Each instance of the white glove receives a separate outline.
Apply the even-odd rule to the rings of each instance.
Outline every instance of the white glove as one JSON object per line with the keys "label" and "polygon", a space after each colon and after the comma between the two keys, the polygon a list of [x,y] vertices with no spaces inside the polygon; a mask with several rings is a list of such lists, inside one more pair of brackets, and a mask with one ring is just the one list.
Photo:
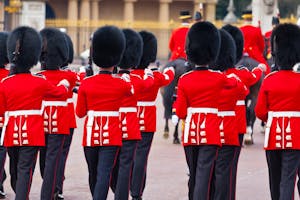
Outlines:
{"label": "white glove", "polygon": [[130,75],[125,73],[124,72],[121,76],[122,79],[127,82],[131,82],[130,79]]}
{"label": "white glove", "polygon": [[263,72],[266,72],[267,68],[265,64],[261,63],[256,67],[260,68]]}
{"label": "white glove", "polygon": [[70,86],[70,83],[67,81],[69,80],[63,79],[56,85],[58,86],[62,85],[66,87],[67,88],[71,87]]}
{"label": "white glove", "polygon": [[177,125],[179,121],[179,117],[175,114],[172,114],[171,120],[174,125]]}
{"label": "white glove", "polygon": [[144,70],[144,74],[143,78],[144,80],[148,78],[149,76],[153,77],[153,71],[150,69],[149,68],[145,68]]}
{"label": "white glove", "polygon": [[85,73],[86,71],[84,66],[81,66],[79,69],[79,73]]}

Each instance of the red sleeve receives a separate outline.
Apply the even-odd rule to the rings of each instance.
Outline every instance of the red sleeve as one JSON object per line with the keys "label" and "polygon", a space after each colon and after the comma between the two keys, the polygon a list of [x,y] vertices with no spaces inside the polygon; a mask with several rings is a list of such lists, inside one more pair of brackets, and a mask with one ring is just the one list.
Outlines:
{"label": "red sleeve", "polygon": [[264,44],[265,46],[264,41],[264,39],[262,33],[261,34],[261,30],[259,27],[258,29],[257,33],[258,31],[257,38],[257,44],[261,53],[263,53],[264,49]]}
{"label": "red sleeve", "polygon": [[160,72],[154,72],[154,77],[159,79],[159,85],[160,87],[163,86],[170,84],[173,80],[174,78],[174,73],[171,69],[167,69],[166,71],[162,73]]}
{"label": "red sleeve", "polygon": [[169,43],[169,48],[172,53],[174,50],[174,40],[175,30],[174,30],[171,35],[171,37]]}
{"label": "red sleeve", "polygon": [[134,87],[135,93],[140,93],[144,91],[149,89],[153,84],[154,82],[154,78],[150,76],[148,76],[145,80],[138,78],[133,79],[133,82],[132,83]]}
{"label": "red sleeve", "polygon": [[252,71],[252,73],[253,73],[255,77],[254,82],[252,85],[259,81],[261,78],[263,74],[262,68],[261,70],[259,67],[255,67]]}
{"label": "red sleeve", "polygon": [[56,97],[62,97],[63,99],[67,99],[68,89],[64,86],[63,85],[57,86],[53,84],[47,80],[45,80],[45,86],[46,90],[45,88],[46,94],[45,92],[45,97],[49,98]]}
{"label": "red sleeve", "polygon": [[176,110],[176,114],[180,119],[184,119],[186,118],[188,105],[187,101],[187,97],[183,89],[182,85],[182,81],[180,78],[178,82],[177,97],[176,102],[174,104]]}
{"label": "red sleeve", "polygon": [[267,121],[268,113],[267,95],[267,93],[265,89],[265,85],[264,82],[263,82],[258,95],[257,102],[255,108],[255,112],[257,117],[263,121]]}
{"label": "red sleeve", "polygon": [[4,89],[2,83],[0,83],[0,116],[4,116],[5,110],[6,112],[6,104],[4,96]]}
{"label": "red sleeve", "polygon": [[82,84],[80,87],[79,85],[78,94],[76,108],[76,115],[80,118],[84,117],[87,113],[87,103],[86,99],[87,101],[86,95]]}

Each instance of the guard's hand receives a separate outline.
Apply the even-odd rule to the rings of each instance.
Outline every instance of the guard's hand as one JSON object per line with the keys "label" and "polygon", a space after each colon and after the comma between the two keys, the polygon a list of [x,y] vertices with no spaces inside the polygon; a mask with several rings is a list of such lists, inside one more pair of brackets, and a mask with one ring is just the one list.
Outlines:
{"label": "guard's hand", "polygon": [[177,125],[179,121],[179,117],[175,114],[172,114],[171,119],[172,123],[175,125]]}
{"label": "guard's hand", "polygon": [[127,82],[131,82],[130,79],[130,75],[125,73],[124,72],[121,76],[122,79]]}
{"label": "guard's hand", "polygon": [[144,71],[144,77],[143,75],[144,80],[148,78],[149,76],[153,77],[153,71],[150,69],[149,68],[145,68]]}
{"label": "guard's hand", "polygon": [[261,63],[256,67],[260,68],[263,72],[266,72],[267,68],[267,66],[265,64]]}

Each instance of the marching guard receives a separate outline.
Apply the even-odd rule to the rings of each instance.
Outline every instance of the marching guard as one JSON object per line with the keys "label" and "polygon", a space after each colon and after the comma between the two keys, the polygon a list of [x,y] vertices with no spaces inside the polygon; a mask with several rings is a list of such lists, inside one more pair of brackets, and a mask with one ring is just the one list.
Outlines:
{"label": "marching guard", "polygon": [[138,96],[142,91],[146,92],[149,87],[153,85],[153,74],[150,69],[146,69],[146,73],[144,77],[137,76],[130,73],[131,69],[138,65],[142,55],[143,41],[141,37],[138,33],[133,30],[129,29],[124,29],[123,32],[125,36],[126,42],[126,46],[123,57],[120,64],[118,65],[119,69],[119,76],[128,76],[132,85],[134,89],[134,95],[126,98],[123,98],[122,103],[120,110],[120,119],[122,134],[122,146],[119,153],[117,162],[115,167],[111,183],[112,188],[115,193],[115,200],[128,200],[129,194],[133,160],[136,150],[138,141],[141,140],[141,136],[138,118],[137,115],[137,100]]}
{"label": "marching guard", "polygon": [[275,63],[278,67],[278,71],[270,73],[264,80],[260,89],[255,110],[257,117],[266,122],[265,140],[264,147],[266,151],[266,155],[269,173],[269,181],[272,200],[290,200],[294,199],[294,190],[296,177],[300,162],[300,144],[299,140],[300,134],[300,107],[299,103],[300,99],[300,74],[293,71],[293,66],[300,61],[300,28],[293,24],[279,24],[273,31],[271,37],[271,51],[275,59]]}
{"label": "marching guard", "polygon": [[105,26],[100,28],[94,33],[92,41],[92,57],[94,62],[100,69],[99,74],[85,78],[82,82],[78,90],[78,98],[76,108],[76,115],[81,118],[87,116],[85,120],[84,127],[83,141],[84,151],[89,173],[89,182],[90,190],[94,200],[106,200],[108,192],[111,174],[122,142],[122,134],[120,126],[119,111],[123,99],[133,95],[133,90],[132,85],[117,75],[112,74],[114,67],[120,63],[125,49],[125,38],[123,32],[116,27],[112,26]]}
{"label": "marching guard", "polygon": [[[56,177],[59,161],[62,154],[63,144],[64,146],[65,136],[70,134],[70,116],[68,106],[67,98],[63,97],[50,97],[44,99],[44,110],[43,114],[44,118],[44,130],[46,134],[46,146],[41,148],[40,153],[40,169],[43,180],[41,191],[41,200],[52,200],[54,197],[54,193],[56,185]],[[66,79],[69,83],[70,90],[68,92],[68,97],[72,92],[72,88],[75,86],[76,80],[71,72],[60,70],[60,67],[67,62],[69,54],[68,53],[68,46],[64,34],[57,29],[51,28],[45,28],[41,30],[42,42],[42,50],[40,59],[42,71],[37,74],[43,75],[49,82],[55,85],[62,79]]]}
{"label": "marching guard", "polygon": [[[9,61],[8,62],[7,51],[7,47],[6,42],[7,44],[8,33],[4,32],[0,32],[0,53],[1,51],[0,58],[0,80],[8,76],[9,72],[10,71],[5,68]],[[6,147],[5,147],[1,145],[0,148],[0,199],[4,199],[6,196],[3,186],[4,181],[6,178],[6,173],[4,168],[5,164],[6,156]],[[0,138],[4,122],[4,116],[0,116]]]}
{"label": "marching guard", "polygon": [[220,35],[218,30],[214,25],[209,22],[196,22],[189,30],[187,37],[186,51],[189,63],[195,64],[195,69],[183,75],[178,81],[177,99],[174,105],[177,114],[180,119],[185,119],[185,124],[183,136],[183,144],[190,175],[188,183],[189,189],[189,200],[209,199],[210,195],[210,188],[214,166],[218,150],[221,144],[220,136],[218,112],[218,104],[219,96],[223,87],[232,87],[236,86],[236,79],[228,79],[225,74],[219,72],[208,70],[209,64],[213,63],[217,58],[220,46]]}
{"label": "marching guard", "polygon": [[216,159],[214,168],[212,190],[211,199],[218,200],[231,200],[231,188],[232,186],[231,175],[234,159],[236,152],[236,147],[240,146],[237,123],[236,112],[235,114],[236,103],[240,96],[245,97],[249,92],[248,88],[244,85],[236,75],[227,72],[229,68],[234,68],[236,56],[236,46],[234,41],[230,34],[226,31],[220,28],[221,44],[219,54],[217,59],[215,63],[212,67],[214,70],[218,70],[222,72],[228,76],[226,77],[236,77],[237,83],[236,87],[226,87],[222,89],[219,98],[219,102],[218,113],[219,119],[220,137],[222,146],[218,151],[217,159]]}
{"label": "marching guard", "polygon": [[[138,96],[138,103],[137,101],[139,122],[142,139],[138,143],[136,154],[134,160],[132,175],[131,186],[131,195],[134,200],[141,200],[145,186],[146,182],[146,176],[148,157],[150,150],[154,134],[156,130],[156,111],[155,100],[157,96],[159,88],[168,84],[174,79],[174,67],[170,67],[165,69],[163,73],[159,72],[157,68],[153,70],[154,83],[148,90],[141,92]],[[152,33],[145,31],[141,31],[140,34],[143,40],[143,54],[140,62],[136,69],[132,71],[132,74],[139,76],[142,78],[145,74],[145,69],[152,63],[156,60],[157,48],[157,42],[156,38]]]}
{"label": "marching guard", "polygon": [[62,200],[64,199],[63,192],[63,183],[65,179],[65,168],[68,155],[73,136],[74,130],[77,126],[76,122],[74,104],[73,94],[73,90],[75,86],[78,81],[77,74],[69,69],[67,66],[73,62],[74,53],[72,40],[71,39],[66,33],[64,33],[68,46],[68,60],[61,67],[61,69],[68,72],[68,75],[70,84],[70,88],[68,92],[68,97],[67,101],[68,105],[68,118],[64,120],[69,121],[70,131],[69,135],[65,135],[65,138],[63,146],[62,153],[60,157],[56,176],[56,181],[55,196],[56,200]]}
{"label": "marching guard", "polygon": [[58,81],[57,87],[40,76],[32,75],[30,69],[37,63],[41,53],[42,42],[39,34],[32,28],[22,26],[13,30],[8,39],[7,50],[10,63],[11,63],[10,76],[2,80],[0,87],[0,113],[2,116],[5,112],[5,119],[1,137],[1,143],[7,147],[11,166],[10,170],[12,187],[16,194],[15,200],[28,200],[32,179],[34,169],[39,148],[45,145],[44,121],[43,116],[42,100],[48,97],[62,97],[66,98],[68,82],[65,80]]}

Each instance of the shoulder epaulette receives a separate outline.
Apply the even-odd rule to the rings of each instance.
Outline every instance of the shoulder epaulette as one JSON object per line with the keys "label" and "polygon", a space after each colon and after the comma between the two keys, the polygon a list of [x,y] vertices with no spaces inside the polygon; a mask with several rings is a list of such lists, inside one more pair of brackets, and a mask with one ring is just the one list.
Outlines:
{"label": "shoulder epaulette", "polygon": [[224,73],[219,70],[216,70],[208,69],[208,71],[217,73],[222,74]]}
{"label": "shoulder epaulette", "polygon": [[248,70],[249,72],[248,68],[243,65],[240,65],[236,66],[236,69],[241,70]]}
{"label": "shoulder epaulette", "polygon": [[46,81],[46,77],[42,74],[36,73],[37,74],[32,74],[32,76],[45,79]]}
{"label": "shoulder epaulette", "polygon": [[84,77],[83,80],[85,80],[95,76],[96,74],[95,75]]}
{"label": "shoulder epaulette", "polygon": [[184,76],[188,75],[194,71],[190,71],[188,72],[187,72],[181,75],[180,78],[184,77]]}
{"label": "shoulder epaulette", "polygon": [[134,74],[130,74],[130,76],[132,76],[136,77],[140,79],[141,79],[143,78],[138,75]]}
{"label": "shoulder epaulette", "polygon": [[8,79],[16,75],[10,75],[6,77],[5,77],[0,81],[3,82]]}

